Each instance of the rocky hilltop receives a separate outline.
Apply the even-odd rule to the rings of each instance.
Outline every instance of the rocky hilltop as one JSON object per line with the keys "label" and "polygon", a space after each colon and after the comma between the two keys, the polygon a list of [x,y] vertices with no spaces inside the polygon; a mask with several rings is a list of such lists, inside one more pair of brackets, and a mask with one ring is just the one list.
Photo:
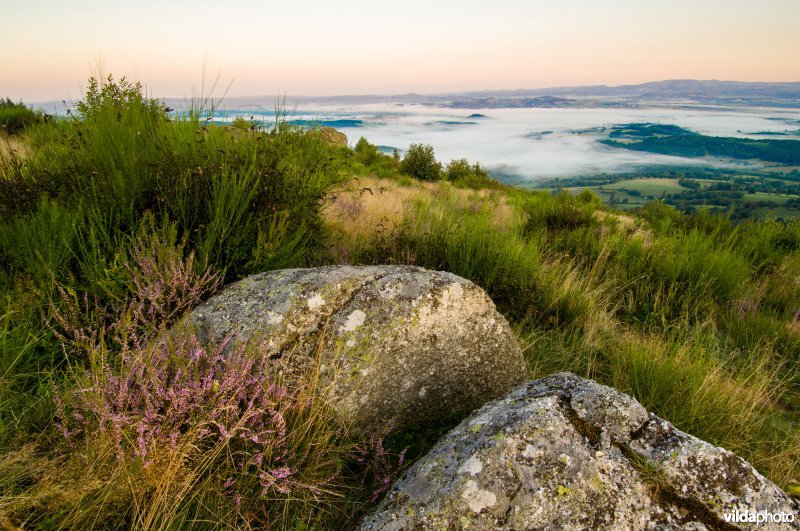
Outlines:
{"label": "rocky hilltop", "polygon": [[[275,271],[251,276],[231,286],[196,309],[185,321],[205,341],[258,342],[289,373],[319,362],[333,386],[336,406],[363,431],[441,423],[476,410],[443,438],[398,481],[374,512],[362,521],[361,530],[398,529],[659,529],[664,528],[723,529],[737,526],[728,519],[738,511],[797,514],[798,504],[741,458],[674,428],[670,423],[650,413],[634,399],[614,389],[565,373],[521,384],[526,372],[519,348],[508,325],[485,293],[473,283],[451,274],[407,266],[335,267]],[[782,522],[773,528],[790,528],[795,524]]]}

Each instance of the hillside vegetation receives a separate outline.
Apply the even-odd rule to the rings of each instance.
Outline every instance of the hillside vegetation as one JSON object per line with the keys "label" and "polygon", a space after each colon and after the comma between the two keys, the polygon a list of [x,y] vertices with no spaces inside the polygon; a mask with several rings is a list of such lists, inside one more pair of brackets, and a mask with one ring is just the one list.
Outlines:
{"label": "hillside vegetation", "polygon": [[[596,141],[609,147],[714,161],[712,165],[657,165],[631,173],[588,175],[558,179],[549,179],[526,185],[536,188],[566,188],[579,191],[587,188],[596,193],[611,207],[627,210],[642,207],[654,199],[659,199],[685,213],[693,214],[703,209],[725,212],[733,219],[800,219],[800,169],[796,166],[800,161],[800,140],[715,137],[700,134],[674,125],[649,123],[630,123],[602,129],[604,136]],[[750,132],[755,135],[791,137],[795,132],[782,132]]]}
{"label": "hillside vegetation", "polygon": [[517,190],[492,181],[480,165],[455,160],[442,167],[427,146],[412,147],[404,160],[385,155],[362,138],[353,149],[328,145],[324,136],[283,121],[266,130],[215,125],[205,120],[202,107],[177,117],[143,95],[140,86],[110,79],[92,83],[75,113],[66,119],[32,124],[0,153],[0,516],[2,525],[38,527],[125,527],[176,528],[226,526],[306,529],[347,527],[382,494],[403,465],[402,450],[418,456],[446,426],[432,426],[429,432],[378,434],[365,441],[349,436],[347,420],[335,417],[313,372],[298,383],[283,381],[260,352],[236,352],[229,358],[187,336],[165,340],[164,330],[222,285],[257,271],[338,263],[363,264],[403,263],[450,271],[482,286],[512,324],[524,348],[531,378],[569,369],[634,395],[647,408],[695,435],[736,452],[782,487],[800,476],[800,222],[746,221],[737,224],[703,210],[688,216],[659,201],[624,214],[604,206],[596,194]]}
{"label": "hillside vegetation", "polygon": [[605,144],[614,147],[684,157],[703,157],[707,156],[728,157],[735,159],[753,159],[790,165],[800,164],[800,140],[768,139],[749,139],[726,137],[716,137],[698,134],[679,127],[656,124],[629,124],[613,128],[608,138],[600,141]]}

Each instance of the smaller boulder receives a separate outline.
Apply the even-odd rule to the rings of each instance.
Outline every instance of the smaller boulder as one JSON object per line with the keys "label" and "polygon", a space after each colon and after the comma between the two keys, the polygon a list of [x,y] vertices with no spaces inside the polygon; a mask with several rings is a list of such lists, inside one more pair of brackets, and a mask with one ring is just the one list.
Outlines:
{"label": "smaller boulder", "polygon": [[[362,520],[360,530],[462,529],[511,530],[542,529],[734,529],[725,516],[745,511],[798,516],[798,505],[745,461],[730,452],[683,433],[664,420],[648,413],[636,400],[613,389],[565,372],[520,386],[504,397],[480,408],[450,432],[397,482],[371,515]],[[772,522],[770,529],[796,529],[797,522]]]}

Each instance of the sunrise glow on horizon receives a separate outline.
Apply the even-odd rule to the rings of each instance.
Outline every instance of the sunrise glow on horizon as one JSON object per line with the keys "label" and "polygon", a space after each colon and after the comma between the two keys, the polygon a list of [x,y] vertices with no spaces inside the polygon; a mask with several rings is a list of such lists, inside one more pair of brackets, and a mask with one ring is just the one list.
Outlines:
{"label": "sunrise glow on horizon", "polygon": [[205,62],[207,85],[220,73],[219,93],[232,81],[229,96],[266,95],[281,92],[293,96],[312,95],[425,93],[488,89],[508,89],[597,84],[616,85],[670,79],[717,79],[747,81],[800,81],[800,32],[795,28],[800,17],[798,0],[702,0],[517,1],[437,3],[416,0],[388,4],[356,0],[340,2],[308,1],[298,4],[246,1],[223,3],[207,1],[156,2],[151,0],[122,4],[89,0],[65,3],[33,0],[4,7],[0,35],[0,95],[32,102],[79,97],[89,75],[97,69],[143,82],[156,97],[189,97],[200,91]]}

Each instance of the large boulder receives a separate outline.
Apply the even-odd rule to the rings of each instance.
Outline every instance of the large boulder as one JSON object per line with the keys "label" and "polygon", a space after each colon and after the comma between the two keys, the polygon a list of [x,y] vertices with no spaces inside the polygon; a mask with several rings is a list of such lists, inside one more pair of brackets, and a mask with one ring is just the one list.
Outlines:
{"label": "large boulder", "polygon": [[[448,434],[397,482],[374,512],[361,523],[361,530],[440,529],[723,529],[749,525],[727,521],[725,516],[763,511],[799,516],[797,504],[747,463],[730,452],[682,432],[647,411],[636,401],[614,389],[565,373],[521,385],[506,396],[479,409]],[[790,528],[796,524],[772,522],[770,529]]]}
{"label": "large boulder", "polygon": [[469,281],[446,272],[435,272],[408,266],[377,266],[365,267],[337,266],[312,269],[281,270],[254,275],[230,286],[194,310],[185,321],[203,342],[218,343],[230,338],[267,352],[286,374],[299,374],[319,363],[325,380],[333,384],[333,404],[354,423],[356,430],[376,430],[433,424],[461,418],[487,401],[502,395],[525,379],[525,367],[519,347],[507,323],[484,291]]}

